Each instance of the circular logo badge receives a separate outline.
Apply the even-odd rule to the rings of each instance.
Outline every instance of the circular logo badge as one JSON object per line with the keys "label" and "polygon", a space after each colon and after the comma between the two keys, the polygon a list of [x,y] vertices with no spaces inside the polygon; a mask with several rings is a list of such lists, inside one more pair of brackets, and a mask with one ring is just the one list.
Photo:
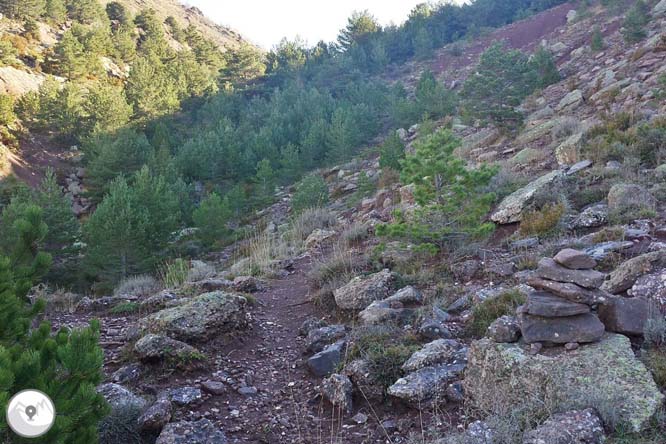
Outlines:
{"label": "circular logo badge", "polygon": [[53,402],[47,395],[40,391],[36,390],[24,390],[13,396],[8,405],[7,412],[7,422],[10,427],[17,435],[27,438],[33,438],[41,436],[47,433],[53,425],[55,420],[55,408]]}

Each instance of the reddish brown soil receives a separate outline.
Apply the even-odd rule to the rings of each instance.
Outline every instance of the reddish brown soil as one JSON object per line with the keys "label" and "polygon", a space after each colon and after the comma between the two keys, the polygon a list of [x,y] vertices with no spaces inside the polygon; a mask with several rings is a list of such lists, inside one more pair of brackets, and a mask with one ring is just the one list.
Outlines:
{"label": "reddish brown soil", "polygon": [[40,134],[32,134],[29,136],[21,138],[20,143],[20,150],[16,153],[10,153],[9,158],[12,173],[17,177],[33,188],[37,186],[41,181],[47,168],[51,168],[60,174],[64,174],[72,165],[65,160],[68,152],[61,146],[52,142],[47,136]]}

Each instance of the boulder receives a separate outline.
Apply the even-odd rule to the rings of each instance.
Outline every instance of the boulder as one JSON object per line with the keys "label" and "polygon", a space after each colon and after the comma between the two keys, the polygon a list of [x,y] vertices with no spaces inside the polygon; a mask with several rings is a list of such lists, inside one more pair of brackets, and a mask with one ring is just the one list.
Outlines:
{"label": "boulder", "polygon": [[621,293],[631,288],[639,277],[659,269],[666,267],[666,250],[661,250],[644,254],[633,258],[626,261],[609,274],[608,280],[602,285],[602,289],[608,292],[615,294]]}
{"label": "boulder", "polygon": [[226,385],[223,382],[211,380],[201,382],[201,388],[207,393],[217,396],[225,394],[227,391]]}
{"label": "boulder", "polygon": [[343,340],[331,345],[309,358],[307,362],[308,367],[312,374],[319,377],[323,377],[329,375],[334,372],[342,360],[344,353],[346,342]]}
{"label": "boulder", "polygon": [[597,264],[595,260],[584,252],[570,248],[566,248],[557,253],[553,259],[557,263],[569,269],[576,270],[593,269]]}
{"label": "boulder", "polygon": [[[606,333],[600,342],[582,346],[573,351],[544,355],[530,355],[528,347],[518,344],[500,344],[486,338],[472,343],[464,383],[465,392],[471,406],[488,415],[504,415],[518,408],[525,409],[532,405],[540,407],[547,401],[555,410],[563,408],[594,408],[601,413],[603,422],[618,421],[628,424],[633,431],[639,432],[649,426],[650,420],[659,409],[664,399],[648,370],[634,355],[629,338],[622,335]],[[615,408],[608,409],[609,404]]]}
{"label": "boulder", "polygon": [[508,196],[501,202],[496,210],[491,216],[492,221],[499,224],[506,224],[518,222],[522,220],[523,212],[527,206],[531,203],[535,195],[538,193],[555,187],[555,184],[559,182],[563,175],[561,171],[557,170],[549,173],[539,178]]}
{"label": "boulder", "polygon": [[467,350],[462,344],[455,340],[449,339],[438,339],[425,345],[419,350],[413,353],[409,359],[402,365],[402,369],[406,372],[412,372],[430,366],[438,364],[452,364],[465,362]]}
{"label": "boulder", "polygon": [[550,292],[559,297],[573,302],[585,304],[592,306],[603,302],[608,298],[609,294],[602,290],[598,289],[587,289],[572,283],[563,283],[545,279],[535,276],[530,276],[527,281],[528,285],[538,290]]}
{"label": "boulder", "polygon": [[497,342],[504,342],[508,343],[517,342],[521,335],[520,325],[516,317],[512,316],[504,315],[492,322],[488,328],[486,334],[486,336]]}
{"label": "boulder", "polygon": [[364,325],[375,325],[390,322],[397,321],[404,317],[406,311],[400,302],[391,303],[386,300],[378,301],[372,302],[369,306],[359,313],[359,318]]}
{"label": "boulder", "polygon": [[598,311],[599,318],[603,323],[608,331],[630,335],[642,335],[648,318],[648,300],[641,298],[627,298],[619,296],[609,298],[604,304],[599,306]]}
{"label": "boulder", "polygon": [[633,242],[629,241],[608,241],[597,244],[585,249],[585,252],[589,255],[594,259],[598,261],[605,259],[610,253],[618,252],[622,252],[634,246]]}
{"label": "boulder", "polygon": [[585,208],[571,223],[571,228],[576,229],[600,227],[608,223],[608,205],[604,204],[598,204]]}
{"label": "boulder", "polygon": [[520,313],[519,318],[523,338],[526,343],[545,343],[549,344],[584,343],[595,342],[602,338],[605,330],[604,326],[596,315],[591,313],[556,318],[537,316],[526,313]]}
{"label": "boulder", "polygon": [[322,395],[333,405],[341,408],[348,414],[352,412],[353,404],[352,398],[353,386],[351,381],[347,376],[339,374],[334,374],[322,381],[321,391]]}
{"label": "boulder", "polygon": [[185,343],[160,335],[148,334],[135,343],[134,352],[141,361],[146,362],[154,362],[163,360],[184,361],[188,362],[201,356],[200,352],[195,348]]}
{"label": "boulder", "polygon": [[609,210],[612,212],[620,212],[629,211],[637,209],[654,209],[656,205],[656,200],[652,194],[640,185],[632,184],[617,184],[610,188],[607,198]]}
{"label": "boulder", "polygon": [[423,299],[422,295],[418,290],[411,286],[406,286],[398,291],[394,294],[386,299],[384,301],[391,302],[399,302],[405,304],[414,304],[421,303]]}
{"label": "boulder", "polygon": [[264,290],[265,286],[264,282],[257,278],[252,276],[237,276],[231,284],[231,288],[235,291],[245,293],[253,293]]}
{"label": "boulder", "polygon": [[579,157],[581,142],[583,138],[583,133],[579,132],[570,136],[557,146],[555,150],[555,157],[559,165],[572,165],[579,161]]}
{"label": "boulder", "polygon": [[315,229],[305,240],[305,245],[308,250],[319,248],[328,240],[335,236],[336,232],[332,230]]}
{"label": "boulder", "polygon": [[426,367],[411,373],[397,381],[386,390],[389,395],[400,399],[412,406],[419,409],[425,408],[434,405],[446,403],[446,391],[450,383],[460,378],[465,368],[465,364],[459,363],[457,364],[443,364],[435,366]]}
{"label": "boulder", "polygon": [[542,424],[533,430],[528,431],[524,434],[522,444],[602,444],[605,440],[604,425],[595,410],[589,408],[584,410],[571,411],[563,413],[555,414]]}
{"label": "boulder", "polygon": [[592,289],[599,288],[605,280],[605,274],[592,269],[582,270],[573,270],[562,266],[552,259],[548,258],[543,258],[539,261],[536,273],[539,277],[563,283],[573,283],[585,288]]}
{"label": "boulder", "polygon": [[593,162],[590,160],[582,160],[575,163],[568,168],[566,172],[567,176],[571,176],[576,174],[581,171],[592,166]]}
{"label": "boulder", "polygon": [[8,94],[14,96],[21,96],[29,92],[38,91],[41,85],[44,81],[46,77],[43,75],[34,74],[9,66],[0,67],[0,93]]}
{"label": "boulder", "polygon": [[337,306],[344,310],[363,310],[374,301],[385,299],[390,296],[394,288],[396,277],[390,270],[386,269],[369,276],[358,276],[342,287],[334,291],[334,296]]}
{"label": "boulder", "polygon": [[303,337],[307,337],[310,332],[317,329],[327,326],[327,322],[322,319],[311,317],[304,321],[299,329],[299,336]]}
{"label": "boulder", "polygon": [[137,421],[140,429],[146,431],[151,431],[158,432],[164,428],[170,421],[172,417],[173,409],[171,401],[166,398],[160,398],[139,417]]}
{"label": "boulder", "polygon": [[570,92],[563,97],[558,104],[556,108],[558,111],[567,110],[572,110],[582,104],[584,100],[582,92],[577,89]]}
{"label": "boulder", "polygon": [[658,16],[666,14],[666,0],[662,0],[654,6],[652,10],[652,13],[656,16]]}
{"label": "boulder", "polygon": [[581,314],[585,314],[590,312],[590,306],[576,302],[572,302],[556,296],[551,293],[542,291],[535,291],[529,295],[523,309],[525,313],[532,315],[551,318],[573,316]]}
{"label": "boulder", "polygon": [[344,367],[343,374],[347,376],[362,395],[365,398],[375,400],[382,400],[384,396],[384,387],[377,381],[368,361],[361,359],[355,359]]}
{"label": "boulder", "polygon": [[240,295],[218,291],[219,292],[206,293],[189,300],[182,305],[165,309],[139,320],[139,328],[144,331],[160,334],[165,334],[178,340],[191,341],[204,341],[222,333],[226,333],[243,328],[247,323],[245,307],[247,303],[246,299]]}
{"label": "boulder", "polygon": [[628,290],[628,294],[634,297],[640,297],[648,300],[648,304],[653,304],[660,309],[662,314],[666,315],[666,270],[660,270],[660,271],[641,276],[636,281],[630,290]]}
{"label": "boulder", "polygon": [[218,428],[208,419],[201,419],[195,422],[183,421],[168,424],[161,432],[155,444],[228,444],[228,441],[223,431]]}
{"label": "boulder", "polygon": [[130,406],[140,411],[144,409],[147,405],[147,401],[131,392],[131,391],[118,384],[112,383],[108,383],[102,385],[97,388],[97,392],[101,394],[110,405],[112,409],[121,408],[126,406]]}
{"label": "boulder", "polygon": [[197,403],[202,399],[203,395],[202,391],[198,388],[194,387],[187,386],[171,389],[168,393],[168,398],[174,403],[179,406],[186,406]]}
{"label": "boulder", "polygon": [[342,324],[322,327],[310,330],[306,338],[306,348],[308,352],[315,353],[319,352],[322,350],[328,345],[342,338],[346,335],[346,327]]}

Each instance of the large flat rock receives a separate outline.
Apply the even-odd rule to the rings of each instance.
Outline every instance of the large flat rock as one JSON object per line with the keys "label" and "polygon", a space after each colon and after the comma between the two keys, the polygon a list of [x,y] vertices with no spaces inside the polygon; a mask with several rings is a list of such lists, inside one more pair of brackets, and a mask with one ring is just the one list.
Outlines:
{"label": "large flat rock", "polygon": [[495,211],[491,216],[492,221],[499,224],[506,224],[518,222],[522,220],[524,210],[538,192],[546,190],[553,186],[564,176],[561,171],[557,170],[549,173],[541,177],[506,197],[499,205]]}
{"label": "large flat rock", "polygon": [[[582,346],[574,351],[566,352],[561,349],[550,350],[552,355],[530,355],[526,345],[498,343],[486,338],[472,343],[464,381],[465,391],[472,406],[487,414],[504,415],[518,408],[526,408],[533,403],[535,409],[544,404],[559,410],[578,408],[594,408],[599,411],[604,421],[619,420],[627,424],[635,431],[644,430],[660,407],[664,399],[648,370],[634,355],[629,339],[622,335],[606,333],[600,342]],[[603,417],[616,414],[618,418]],[[608,409],[609,404],[616,408]]]}

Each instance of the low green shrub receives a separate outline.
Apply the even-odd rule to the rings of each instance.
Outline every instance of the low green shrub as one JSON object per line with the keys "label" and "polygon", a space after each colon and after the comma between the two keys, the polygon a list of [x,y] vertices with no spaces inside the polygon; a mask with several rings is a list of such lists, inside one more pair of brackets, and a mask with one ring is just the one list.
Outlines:
{"label": "low green shrub", "polygon": [[525,295],[518,291],[512,290],[500,294],[496,297],[490,298],[473,307],[471,319],[466,329],[467,334],[472,337],[480,337],[484,336],[488,327],[498,318],[505,315],[514,315],[517,308],[526,302]]}
{"label": "low green shrub", "polygon": [[130,314],[136,312],[139,308],[139,304],[135,302],[124,302],[116,305],[109,311],[113,314]]}
{"label": "low green shrub", "polygon": [[312,174],[313,175],[306,176],[298,185],[291,202],[293,211],[297,214],[301,213],[307,209],[316,208],[323,206],[328,202],[329,196],[329,192],[328,187],[325,181],[320,175]]}

